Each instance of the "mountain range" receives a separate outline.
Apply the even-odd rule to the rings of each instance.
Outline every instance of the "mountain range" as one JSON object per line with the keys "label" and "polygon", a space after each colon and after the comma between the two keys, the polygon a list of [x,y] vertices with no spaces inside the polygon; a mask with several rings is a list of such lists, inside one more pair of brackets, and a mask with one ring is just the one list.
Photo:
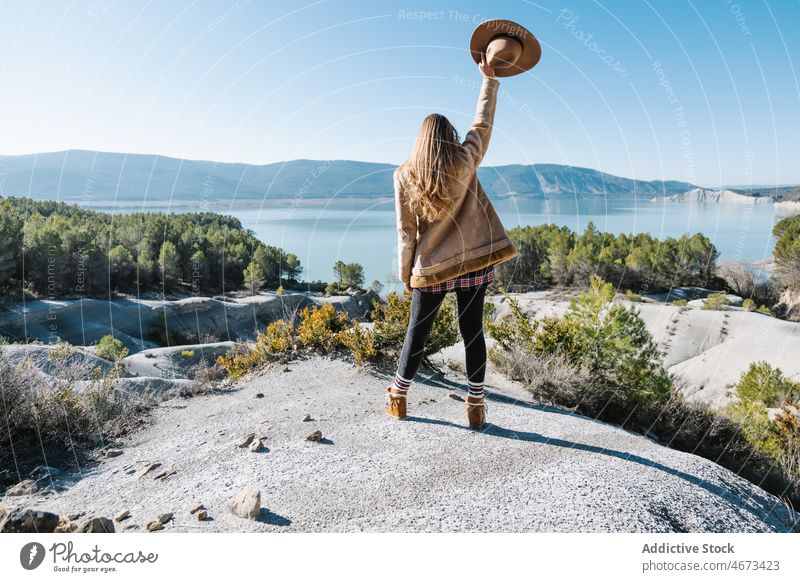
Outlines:
{"label": "mountain range", "polygon": [[[345,160],[295,160],[264,165],[188,160],[148,154],[131,154],[77,150],[59,152],[0,157],[0,196],[28,196],[34,199],[56,199],[69,202],[89,203],[102,201],[131,202],[169,200],[176,204],[213,203],[229,204],[233,201],[259,201],[273,199],[367,199],[393,195],[392,175],[395,165]],[[573,197],[648,197],[680,194],[696,186],[678,181],[642,181],[616,176],[592,169],[553,164],[515,164],[480,168],[479,177],[489,196],[496,199],[512,196],[531,198],[566,196]]]}

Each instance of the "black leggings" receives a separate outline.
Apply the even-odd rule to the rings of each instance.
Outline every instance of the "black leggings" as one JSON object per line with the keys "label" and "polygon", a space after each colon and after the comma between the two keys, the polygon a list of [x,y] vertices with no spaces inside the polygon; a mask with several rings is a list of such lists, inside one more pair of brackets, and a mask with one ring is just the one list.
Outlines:
{"label": "black leggings", "polygon": [[[454,289],[457,299],[459,328],[465,345],[466,359],[466,368],[468,379],[472,384],[483,384],[486,364],[486,347],[483,329],[483,312],[484,300],[487,284],[467,289]],[[425,292],[416,288],[412,289],[411,315],[397,369],[397,374],[402,378],[412,381],[424,354],[424,347],[439,308],[448,292]]]}

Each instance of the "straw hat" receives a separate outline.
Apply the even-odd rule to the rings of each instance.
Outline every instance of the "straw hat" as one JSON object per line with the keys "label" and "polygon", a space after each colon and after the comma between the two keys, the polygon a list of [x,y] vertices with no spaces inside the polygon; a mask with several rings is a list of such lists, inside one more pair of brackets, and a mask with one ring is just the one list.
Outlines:
{"label": "straw hat", "polygon": [[482,22],[473,31],[470,41],[470,48],[471,54],[476,63],[481,63],[481,53],[486,52],[488,64],[494,68],[496,77],[508,77],[527,71],[537,64],[541,56],[541,47],[534,35],[520,25],[508,20],[496,19]]}

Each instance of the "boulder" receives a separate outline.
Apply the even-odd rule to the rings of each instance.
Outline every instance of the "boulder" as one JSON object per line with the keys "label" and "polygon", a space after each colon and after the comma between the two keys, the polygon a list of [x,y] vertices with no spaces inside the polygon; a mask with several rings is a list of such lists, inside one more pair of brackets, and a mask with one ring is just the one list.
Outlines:
{"label": "boulder", "polygon": [[261,495],[259,490],[254,487],[250,487],[245,490],[237,493],[230,497],[228,501],[228,507],[231,512],[238,517],[255,520],[259,518],[261,507]]}
{"label": "boulder", "polygon": [[77,528],[76,533],[114,533],[115,529],[113,521],[105,517],[92,516],[86,519]]}
{"label": "boulder", "polygon": [[44,511],[20,508],[7,513],[0,523],[0,533],[54,533],[56,528],[59,524],[60,520],[58,515]]}
{"label": "boulder", "polygon": [[17,496],[30,495],[36,493],[39,489],[39,487],[35,481],[31,479],[22,481],[11,487],[6,491],[6,495],[11,496]]}

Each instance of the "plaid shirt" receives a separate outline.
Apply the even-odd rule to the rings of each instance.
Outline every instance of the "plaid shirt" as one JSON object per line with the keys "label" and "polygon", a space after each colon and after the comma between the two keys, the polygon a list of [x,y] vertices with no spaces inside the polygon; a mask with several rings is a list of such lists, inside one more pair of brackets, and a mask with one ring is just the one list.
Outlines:
{"label": "plaid shirt", "polygon": [[463,274],[455,278],[445,281],[424,287],[419,287],[420,291],[429,292],[445,292],[457,289],[467,289],[490,283],[494,277],[494,271],[493,264],[483,269]]}

